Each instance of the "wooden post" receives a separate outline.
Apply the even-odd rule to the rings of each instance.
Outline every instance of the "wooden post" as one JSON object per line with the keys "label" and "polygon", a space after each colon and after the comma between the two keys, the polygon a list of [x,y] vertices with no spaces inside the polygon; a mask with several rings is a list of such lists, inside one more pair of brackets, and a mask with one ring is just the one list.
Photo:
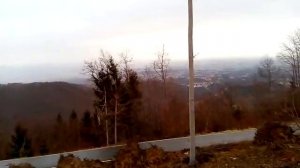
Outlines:
{"label": "wooden post", "polygon": [[195,117],[194,98],[194,65],[193,61],[194,57],[193,52],[193,5],[192,0],[188,0],[188,42],[189,62],[189,119],[190,139],[190,158],[189,163],[190,165],[194,165],[196,163],[195,156]]}

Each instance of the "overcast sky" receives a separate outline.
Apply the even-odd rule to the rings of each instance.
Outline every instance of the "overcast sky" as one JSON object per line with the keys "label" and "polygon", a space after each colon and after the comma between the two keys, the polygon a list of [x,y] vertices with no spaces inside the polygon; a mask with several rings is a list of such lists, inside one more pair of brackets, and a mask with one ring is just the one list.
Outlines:
{"label": "overcast sky", "polygon": [[[11,66],[22,66],[34,64],[47,64],[82,63],[86,60],[91,60],[100,54],[100,49],[116,54],[127,50],[135,60],[155,60],[155,54],[160,50],[164,43],[170,59],[187,60],[187,0],[64,0],[0,0],[0,65]],[[275,55],[280,51],[282,43],[287,40],[287,36],[292,34],[296,29],[300,28],[300,0],[194,0],[194,38],[195,44],[194,49],[198,59],[203,58],[225,58],[248,57],[257,57],[265,55]]]}
{"label": "overcast sky", "polygon": [[[0,56],[1,64],[19,64],[69,62],[80,62],[98,56],[101,48],[114,54],[128,50],[135,60],[144,59],[154,59],[157,52],[165,45],[171,59],[187,59],[187,0],[69,0],[42,0],[1,0],[0,5]],[[195,53],[204,58],[259,56],[267,54],[272,55],[280,50],[281,43],[285,41],[288,35],[300,27],[300,0],[194,0],[195,20]]]}

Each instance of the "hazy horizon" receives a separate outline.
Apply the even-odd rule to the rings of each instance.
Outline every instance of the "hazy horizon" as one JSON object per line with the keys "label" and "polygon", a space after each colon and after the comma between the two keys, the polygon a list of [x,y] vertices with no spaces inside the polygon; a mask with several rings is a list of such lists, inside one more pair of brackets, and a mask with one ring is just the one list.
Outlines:
{"label": "hazy horizon", "polygon": [[[0,84],[17,83],[22,83],[45,82],[54,82],[58,81],[74,83],[79,84],[86,84],[86,80],[90,77],[84,72],[84,62],[80,63],[68,63],[52,64],[50,63],[46,64],[22,65],[0,66]],[[226,69],[226,67],[233,67],[231,68],[239,67],[243,67],[247,68],[251,67],[255,68],[261,58],[255,58],[240,58],[239,59],[233,58],[222,58],[218,59],[214,58],[210,59],[195,59],[195,70],[204,69]],[[130,66],[139,72],[143,71],[147,67],[152,68],[152,61],[145,61],[133,61]],[[169,65],[171,70],[182,69],[188,69],[188,62],[180,60],[171,60]],[[212,65],[219,65],[213,68]]]}

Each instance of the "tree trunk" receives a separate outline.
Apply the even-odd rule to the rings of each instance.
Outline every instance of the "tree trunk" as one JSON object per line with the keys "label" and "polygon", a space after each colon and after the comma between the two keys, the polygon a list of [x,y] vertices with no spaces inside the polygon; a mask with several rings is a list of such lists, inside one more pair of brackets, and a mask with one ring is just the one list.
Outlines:
{"label": "tree trunk", "polygon": [[118,100],[119,99],[115,98],[115,108],[114,123],[114,134],[115,144],[117,144],[117,119],[118,105]]}
{"label": "tree trunk", "polygon": [[166,99],[167,95],[167,89],[166,82],[166,78],[164,76],[163,81],[163,83],[164,87],[163,85],[164,92],[164,96]]}
{"label": "tree trunk", "polygon": [[105,115],[106,113],[105,123],[106,137],[106,144],[108,147],[109,143],[109,137],[108,122],[107,117],[108,113],[107,108],[107,102],[106,89],[105,92]]}
{"label": "tree trunk", "polygon": [[298,64],[300,64],[299,60],[300,62],[299,57],[298,50],[296,54],[297,58],[297,87],[299,87],[299,82],[300,78],[299,80],[300,76],[300,65]]}
{"label": "tree trunk", "polygon": [[269,91],[271,91],[272,85],[272,75],[271,68],[272,68],[271,65],[268,69],[268,87]]}

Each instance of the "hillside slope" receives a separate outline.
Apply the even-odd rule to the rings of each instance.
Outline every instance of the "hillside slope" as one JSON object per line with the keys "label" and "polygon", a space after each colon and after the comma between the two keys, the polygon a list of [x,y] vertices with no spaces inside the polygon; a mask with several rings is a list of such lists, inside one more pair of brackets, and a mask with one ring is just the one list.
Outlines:
{"label": "hillside slope", "polygon": [[91,88],[85,86],[60,82],[48,82],[46,83],[13,84],[0,85],[0,128],[3,128],[4,125],[6,129],[10,129],[18,122],[48,122],[53,121],[58,113],[61,113],[64,117],[68,117],[72,110],[74,109],[78,114],[82,113],[86,110],[92,110],[94,97],[93,98],[93,93]]}

